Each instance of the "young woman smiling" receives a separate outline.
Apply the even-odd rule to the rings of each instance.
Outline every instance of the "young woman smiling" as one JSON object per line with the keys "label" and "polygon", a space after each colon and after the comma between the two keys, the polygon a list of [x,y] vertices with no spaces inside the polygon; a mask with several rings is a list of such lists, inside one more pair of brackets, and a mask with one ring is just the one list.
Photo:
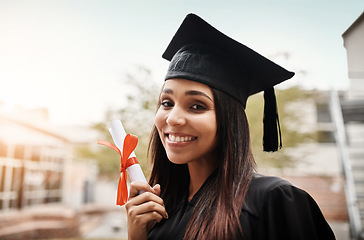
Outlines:
{"label": "young woman smiling", "polygon": [[189,169],[190,182],[189,191],[189,200],[193,196],[216,167],[217,163],[216,149],[217,141],[216,133],[217,131],[216,117],[212,91],[207,85],[182,79],[169,79],[164,85],[160,99],[160,106],[155,118],[155,125],[169,161],[175,164],[187,164]]}
{"label": "young woman smiling", "polygon": [[[248,122],[244,111],[247,97],[261,91],[265,91],[264,132],[264,150],[269,151],[276,151],[279,147],[280,132],[273,86],[292,77],[293,73],[289,72],[250,49],[223,34],[194,14],[190,14],[186,18],[169,45],[163,57],[171,61],[160,96],[150,143],[150,155],[153,165],[149,184],[131,182],[130,198],[126,206],[128,218],[128,239],[259,239],[336,239],[314,200],[304,191],[279,178],[262,176],[255,172],[255,162],[251,152]],[[144,193],[138,194],[141,189]]]}

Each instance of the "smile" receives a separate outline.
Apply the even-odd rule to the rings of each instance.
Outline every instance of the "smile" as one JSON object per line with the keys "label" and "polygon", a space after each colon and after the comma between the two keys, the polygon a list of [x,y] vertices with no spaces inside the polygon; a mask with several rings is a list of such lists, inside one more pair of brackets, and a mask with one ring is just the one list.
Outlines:
{"label": "smile", "polygon": [[196,139],[196,137],[188,136],[177,136],[170,134],[167,135],[167,136],[170,141],[173,142],[188,142]]}

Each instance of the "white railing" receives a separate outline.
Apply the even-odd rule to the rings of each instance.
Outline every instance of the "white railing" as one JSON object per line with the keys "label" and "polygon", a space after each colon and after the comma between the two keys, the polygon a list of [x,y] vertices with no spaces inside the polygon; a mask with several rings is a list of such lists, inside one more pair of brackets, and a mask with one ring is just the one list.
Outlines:
{"label": "white railing", "polygon": [[333,90],[330,93],[330,101],[329,103],[332,120],[335,126],[335,137],[336,141],[339,151],[341,162],[342,171],[345,179],[345,190],[348,212],[350,224],[350,232],[353,239],[360,239],[362,232],[362,228],[359,209],[357,196],[356,194],[354,178],[351,165],[345,128],[341,106],[339,97],[337,91]]}

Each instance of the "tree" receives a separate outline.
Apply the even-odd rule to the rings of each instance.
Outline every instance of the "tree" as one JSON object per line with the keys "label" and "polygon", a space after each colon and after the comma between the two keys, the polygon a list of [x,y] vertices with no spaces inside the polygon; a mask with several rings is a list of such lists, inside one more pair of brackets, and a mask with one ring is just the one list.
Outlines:
{"label": "tree", "polygon": [[[100,135],[100,139],[101,139],[114,143],[108,130],[109,123],[114,119],[118,119],[122,122],[126,132],[138,136],[138,144],[135,150],[135,153],[140,164],[146,176],[149,175],[150,170],[147,161],[147,151],[150,133],[154,123],[154,117],[158,98],[159,88],[151,79],[151,72],[146,68],[141,66],[137,66],[133,69],[129,70],[122,82],[123,86],[128,89],[128,93],[123,102],[126,103],[118,110],[109,110],[105,113],[105,117],[103,121],[96,123],[91,126],[94,130],[98,131]],[[117,175],[119,175],[120,157],[117,153],[109,148],[102,146],[97,148],[83,147],[78,149],[76,153],[82,158],[95,159],[99,167],[100,174],[104,176],[109,176],[113,178]]]}
{"label": "tree", "polygon": [[249,97],[246,109],[248,119],[250,126],[251,140],[252,150],[258,166],[270,166],[280,168],[289,167],[293,167],[294,163],[293,159],[286,151],[306,142],[315,141],[315,136],[316,132],[314,128],[309,129],[305,128],[306,124],[307,114],[302,109],[309,105],[308,100],[315,101],[316,92],[304,90],[297,86],[281,90],[276,90],[277,104],[281,130],[283,146],[279,151],[272,153],[263,152],[262,142],[263,136],[263,92]]}
{"label": "tree", "polygon": [[[308,99],[314,99],[315,93],[311,91],[307,91],[303,90],[298,87],[292,87],[284,90],[276,90],[277,101],[283,142],[284,148],[277,152],[273,153],[266,153],[262,151],[263,107],[263,97],[261,93],[249,97],[246,110],[248,119],[250,126],[252,151],[259,166],[271,166],[281,168],[294,166],[294,162],[286,150],[297,146],[302,143],[314,140],[315,133],[313,129],[305,129],[300,126],[305,126],[305,116],[303,111],[297,111],[297,105],[303,108]],[[105,120],[99,123],[94,124],[93,128],[99,131],[102,139],[113,142],[107,129],[107,125],[111,120],[116,118],[121,120],[127,132],[137,135],[139,139],[138,145],[135,152],[144,172],[148,177],[150,169],[147,160],[147,151],[149,140],[150,132],[153,126],[158,96],[160,90],[159,86],[151,80],[151,73],[148,69],[139,66],[135,68],[132,73],[127,73],[124,84],[131,90],[124,101],[128,104],[116,111],[109,110],[105,115]],[[96,149],[85,148],[79,149],[78,153],[83,157],[93,158],[99,163],[100,174],[113,176],[120,173],[118,171],[120,163],[117,159],[121,159],[116,152],[106,147],[101,146]]]}

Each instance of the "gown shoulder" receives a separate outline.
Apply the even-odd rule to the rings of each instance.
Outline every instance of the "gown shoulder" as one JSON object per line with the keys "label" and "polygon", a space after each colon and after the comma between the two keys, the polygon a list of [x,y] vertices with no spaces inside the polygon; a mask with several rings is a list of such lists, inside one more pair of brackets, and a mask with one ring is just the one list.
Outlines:
{"label": "gown shoulder", "polygon": [[240,219],[245,239],[268,239],[272,240],[279,239],[336,239],[317,204],[309,194],[303,190],[296,187],[286,180],[276,177],[260,175],[256,174],[253,179],[245,199]]}

